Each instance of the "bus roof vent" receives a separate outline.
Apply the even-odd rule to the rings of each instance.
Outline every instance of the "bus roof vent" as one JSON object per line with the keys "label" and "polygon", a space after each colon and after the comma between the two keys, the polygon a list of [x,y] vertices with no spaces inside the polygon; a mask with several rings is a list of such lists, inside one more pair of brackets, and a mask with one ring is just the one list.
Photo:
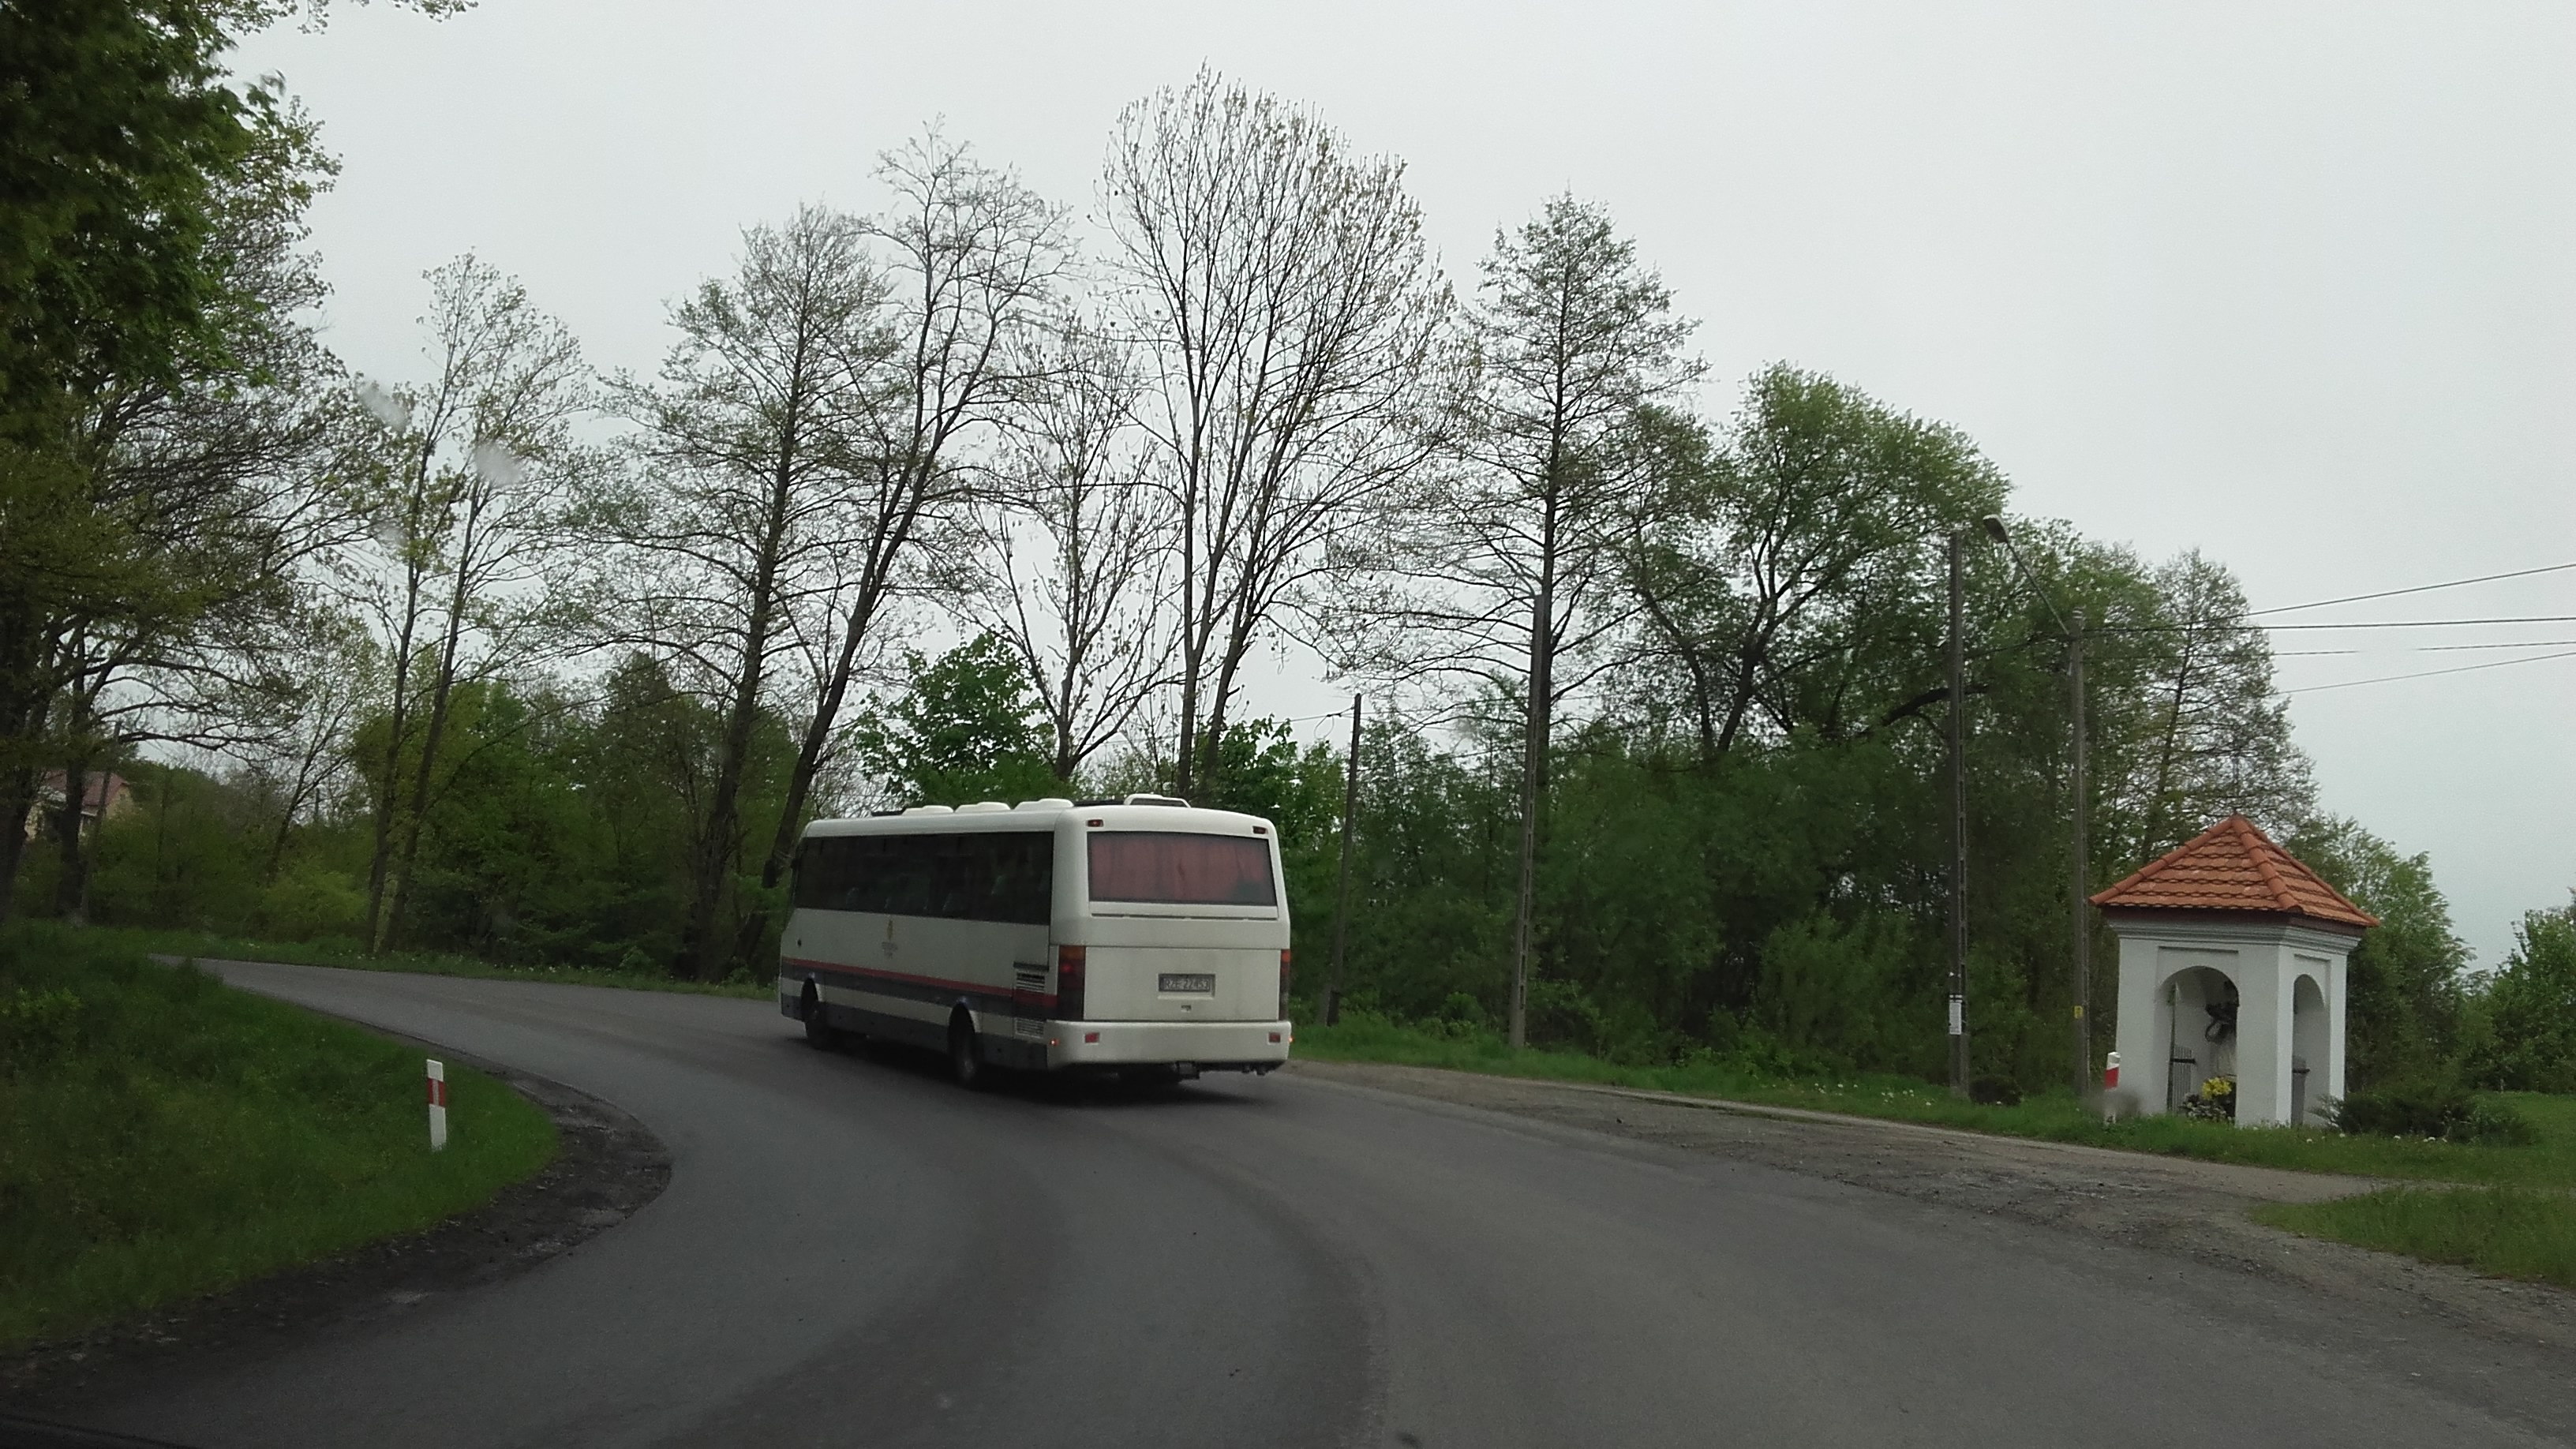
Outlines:
{"label": "bus roof vent", "polygon": [[957,813],[987,813],[1008,811],[1011,807],[1003,802],[995,801],[981,801],[957,807]]}
{"label": "bus roof vent", "polygon": [[1060,810],[1073,808],[1073,802],[1068,799],[1056,797],[1043,797],[1036,799],[1020,802],[1012,808],[1021,811]]}
{"label": "bus roof vent", "polygon": [[1189,802],[1182,798],[1162,795],[1137,793],[1127,795],[1123,803],[1133,806],[1151,806],[1189,808]]}
{"label": "bus roof vent", "polygon": [[902,813],[906,815],[922,814],[927,815],[944,815],[954,813],[951,807],[943,805],[917,805],[906,808]]}

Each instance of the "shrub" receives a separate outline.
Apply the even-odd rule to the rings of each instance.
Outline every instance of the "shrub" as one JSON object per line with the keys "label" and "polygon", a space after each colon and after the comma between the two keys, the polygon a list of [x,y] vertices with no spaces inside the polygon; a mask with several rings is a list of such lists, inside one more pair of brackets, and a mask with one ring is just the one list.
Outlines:
{"label": "shrub", "polygon": [[2468,1121],[2473,1103],[2467,1091],[2453,1083],[2396,1083],[2372,1090],[2352,1092],[2325,1109],[2331,1121],[2346,1134],[2426,1138],[2444,1138]]}
{"label": "shrub", "polygon": [[1577,984],[1559,980],[1534,977],[1527,982],[1526,1029],[1531,1044],[1562,1046],[1585,1052],[1599,1052],[1609,1033],[1601,1010]]}
{"label": "shrub", "polygon": [[70,1049],[77,1037],[85,1003],[71,989],[59,987],[39,992],[21,989],[0,1000],[0,1071],[14,1072],[49,1062]]}
{"label": "shrub", "polygon": [[2453,1138],[2486,1145],[2523,1147],[2536,1145],[2540,1139],[2539,1130],[2531,1121],[2507,1104],[2481,1098],[2474,1103],[2463,1135]]}
{"label": "shrub", "polygon": [[1984,1105],[2017,1106],[2022,1102],[2021,1089],[2012,1078],[1996,1075],[1981,1075],[1971,1080],[1970,1097],[1973,1102]]}
{"label": "shrub", "polygon": [[2422,1138],[2506,1146],[2530,1145],[2538,1140],[2537,1128],[2504,1102],[2475,1100],[2465,1087],[2449,1082],[2417,1082],[2352,1093],[2327,1109],[2331,1121],[2348,1134]]}

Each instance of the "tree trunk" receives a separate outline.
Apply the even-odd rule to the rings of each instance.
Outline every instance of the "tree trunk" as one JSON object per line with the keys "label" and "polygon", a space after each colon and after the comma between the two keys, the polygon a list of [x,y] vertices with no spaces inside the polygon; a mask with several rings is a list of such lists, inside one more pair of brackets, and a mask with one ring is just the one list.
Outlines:
{"label": "tree trunk", "polygon": [[34,774],[32,770],[22,768],[8,771],[0,779],[0,924],[10,919],[14,907],[15,885],[27,838],[27,823],[34,807]]}
{"label": "tree trunk", "polygon": [[396,640],[396,658],[390,703],[383,779],[374,814],[368,884],[367,947],[369,955],[378,955],[386,948],[384,906],[403,751],[409,723],[408,695],[412,637],[417,624],[417,578],[410,582],[403,623]]}
{"label": "tree trunk", "polygon": [[392,898],[381,930],[385,947],[390,949],[399,934],[409,901],[426,814],[431,802],[435,767],[452,710],[452,700],[467,592],[464,557],[460,557],[458,571],[448,606],[447,623],[434,676],[430,716],[424,736],[403,839],[393,873]]}
{"label": "tree trunk", "polygon": [[64,797],[55,813],[59,866],[55,901],[57,917],[70,925],[86,924],[86,895],[88,855],[84,847],[83,814],[91,777],[88,754],[84,752],[66,763]]}
{"label": "tree trunk", "polygon": [[1526,1044],[1527,986],[1533,957],[1535,868],[1539,835],[1539,815],[1545,792],[1552,705],[1554,559],[1552,551],[1542,559],[1540,584],[1533,603],[1531,644],[1514,935],[1514,964],[1509,1006],[1509,1044],[1516,1051]]}
{"label": "tree trunk", "polygon": [[[792,863],[808,797],[855,668],[856,657],[884,597],[878,585],[872,584],[864,589],[847,619],[843,642],[793,765],[771,846],[763,863],[761,883],[764,892],[776,890]],[[749,960],[769,922],[765,911],[752,914],[743,922],[735,948],[737,959]]]}
{"label": "tree trunk", "polygon": [[[741,835],[739,799],[749,748],[758,718],[760,690],[765,678],[768,631],[774,606],[777,529],[773,528],[771,545],[758,578],[739,671],[722,738],[708,814],[692,863],[693,891],[679,962],[684,974],[703,981],[721,976],[729,951],[717,925],[726,877],[730,874]],[[784,520],[785,470],[782,466],[775,520]]]}

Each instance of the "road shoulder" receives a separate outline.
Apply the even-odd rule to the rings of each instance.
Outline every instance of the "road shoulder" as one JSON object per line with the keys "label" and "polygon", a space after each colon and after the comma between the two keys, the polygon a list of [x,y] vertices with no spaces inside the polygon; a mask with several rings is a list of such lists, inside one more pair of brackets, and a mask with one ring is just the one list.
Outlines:
{"label": "road shoulder", "polygon": [[2299,1236],[2257,1224],[2247,1214],[2258,1203],[2322,1201],[2386,1185],[2375,1180],[2165,1157],[1799,1109],[1389,1064],[1298,1060],[1287,1069],[1303,1080],[1440,1102],[1828,1179],[1866,1190],[2191,1259],[2210,1266],[2284,1282],[2366,1309],[2441,1317],[2482,1336],[2576,1351],[2576,1294],[2539,1284],[2487,1278],[2458,1269]]}

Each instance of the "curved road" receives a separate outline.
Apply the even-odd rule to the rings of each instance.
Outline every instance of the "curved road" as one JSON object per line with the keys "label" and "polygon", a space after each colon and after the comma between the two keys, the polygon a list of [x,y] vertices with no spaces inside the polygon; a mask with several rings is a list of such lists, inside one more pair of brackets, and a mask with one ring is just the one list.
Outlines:
{"label": "curved road", "polygon": [[816,1053],[757,1001],[243,964],[222,968],[235,983],[552,1077],[619,1104],[660,1134],[675,1160],[668,1191],[624,1224],[525,1275],[225,1374],[171,1382],[91,1417],[99,1426],[205,1446],[1050,1445],[1638,1445],[2522,1444],[2546,1435],[2430,1390],[2287,1289],[2232,1287],[2177,1261],[1737,1163],[1288,1075],[1203,1082],[1170,1099],[1078,1104],[1020,1093],[966,1094],[906,1059]]}

